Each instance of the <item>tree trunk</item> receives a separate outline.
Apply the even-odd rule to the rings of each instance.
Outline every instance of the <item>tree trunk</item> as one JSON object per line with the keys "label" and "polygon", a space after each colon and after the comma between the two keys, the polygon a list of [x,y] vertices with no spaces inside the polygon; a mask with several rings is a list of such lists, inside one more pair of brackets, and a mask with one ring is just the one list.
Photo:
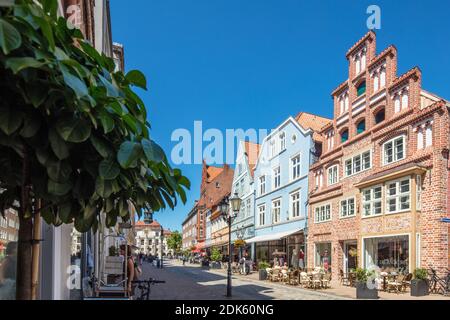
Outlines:
{"label": "tree trunk", "polygon": [[29,183],[30,179],[28,150],[25,147],[22,168],[21,199],[19,213],[19,223],[18,242],[17,259],[16,300],[31,300],[32,296],[32,245],[33,225],[29,193]]}
{"label": "tree trunk", "polygon": [[32,236],[33,224],[31,218],[24,218],[24,214],[20,212],[19,216],[19,220],[20,224],[18,236],[17,268],[16,298],[16,299],[21,300],[30,300],[32,296],[31,294],[32,292],[31,280],[32,276]]}

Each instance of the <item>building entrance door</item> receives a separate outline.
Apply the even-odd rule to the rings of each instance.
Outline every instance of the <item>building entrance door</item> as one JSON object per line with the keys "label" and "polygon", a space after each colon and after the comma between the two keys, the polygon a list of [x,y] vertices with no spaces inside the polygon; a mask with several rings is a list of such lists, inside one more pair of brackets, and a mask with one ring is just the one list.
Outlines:
{"label": "building entrance door", "polygon": [[352,269],[356,269],[357,267],[357,252],[358,254],[357,246],[357,242],[345,242],[344,245],[344,272],[347,273]]}

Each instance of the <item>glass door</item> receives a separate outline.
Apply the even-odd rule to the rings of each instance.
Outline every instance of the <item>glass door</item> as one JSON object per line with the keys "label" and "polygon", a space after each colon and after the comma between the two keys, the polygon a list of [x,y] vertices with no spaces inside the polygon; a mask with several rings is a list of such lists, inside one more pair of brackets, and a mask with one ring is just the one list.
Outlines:
{"label": "glass door", "polygon": [[357,243],[355,242],[346,242],[344,245],[344,272],[347,273],[351,270],[357,268],[357,254],[358,252],[357,247]]}

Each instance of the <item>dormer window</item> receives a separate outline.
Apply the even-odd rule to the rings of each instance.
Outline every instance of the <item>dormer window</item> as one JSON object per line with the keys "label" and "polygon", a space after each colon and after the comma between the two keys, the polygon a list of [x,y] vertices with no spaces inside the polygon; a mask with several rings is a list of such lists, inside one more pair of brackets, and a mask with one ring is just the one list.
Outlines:
{"label": "dormer window", "polygon": [[366,92],[366,83],[367,82],[363,81],[358,85],[357,90],[357,95],[358,97],[362,95]]}
{"label": "dormer window", "polygon": [[349,137],[349,132],[346,128],[345,130],[341,132],[341,143],[346,143],[344,142],[348,141]]}

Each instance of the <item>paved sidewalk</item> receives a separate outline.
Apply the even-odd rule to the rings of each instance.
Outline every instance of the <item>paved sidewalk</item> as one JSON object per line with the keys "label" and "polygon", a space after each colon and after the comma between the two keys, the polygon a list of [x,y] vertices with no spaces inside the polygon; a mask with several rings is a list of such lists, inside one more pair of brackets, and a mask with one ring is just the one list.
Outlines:
{"label": "paved sidewalk", "polygon": [[[298,287],[289,287],[293,289],[298,289],[303,291],[310,292],[317,294],[324,294],[349,299],[356,299],[356,289],[352,287],[344,286],[339,284],[338,280],[331,280],[331,288],[318,290],[309,289],[305,289]],[[402,293],[390,293],[382,291],[379,291],[379,296],[380,300],[445,300],[450,301],[450,297],[448,295],[447,297],[439,294],[432,294],[427,296],[419,297],[415,297],[411,296],[409,291]],[[262,281],[258,279],[258,272],[254,272],[249,275],[245,276],[246,275],[233,274],[233,277],[240,279],[245,279],[249,281],[276,286],[285,287],[289,286],[285,284],[273,283],[266,281]],[[213,273],[226,275],[227,269],[215,269],[209,271]]]}
{"label": "paved sidewalk", "polygon": [[[226,299],[225,295],[226,291],[226,275],[221,271],[214,270],[214,271],[204,269],[197,265],[187,264],[182,267],[182,263],[176,260],[164,260],[164,269],[158,269],[148,263],[144,262],[142,280],[150,277],[160,280],[165,280],[166,284],[155,284],[152,288],[150,299],[155,300],[215,300]],[[233,276],[233,299],[250,300],[270,300],[275,299],[298,300],[328,300],[345,299],[345,297],[341,297],[324,293],[311,291],[298,288],[260,281],[251,276],[247,278],[237,276]]]}

